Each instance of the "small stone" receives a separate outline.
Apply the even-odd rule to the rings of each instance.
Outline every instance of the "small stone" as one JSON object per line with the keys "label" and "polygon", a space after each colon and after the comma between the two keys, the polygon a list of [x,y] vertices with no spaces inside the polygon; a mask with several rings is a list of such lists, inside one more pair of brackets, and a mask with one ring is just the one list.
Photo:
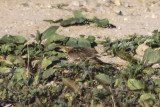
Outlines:
{"label": "small stone", "polygon": [[158,17],[154,14],[153,13],[151,17],[155,19],[156,18]]}
{"label": "small stone", "polygon": [[140,44],[136,50],[137,55],[142,56],[144,55],[145,50],[149,48],[147,45],[143,44],[141,44],[141,46]]}
{"label": "small stone", "polygon": [[153,67],[151,68],[158,69],[160,68],[160,64],[155,64],[151,66]]}
{"label": "small stone", "polygon": [[121,30],[121,28],[119,27],[116,29]]}
{"label": "small stone", "polygon": [[74,1],[73,0],[72,5],[79,7],[80,5],[79,1]]}
{"label": "small stone", "polygon": [[119,15],[122,15],[122,11],[118,9],[114,9],[114,12]]}
{"label": "small stone", "polygon": [[120,0],[116,0],[114,1],[115,5],[120,6],[121,5]]}
{"label": "small stone", "polygon": [[124,18],[124,21],[127,21],[128,19],[129,18]]}

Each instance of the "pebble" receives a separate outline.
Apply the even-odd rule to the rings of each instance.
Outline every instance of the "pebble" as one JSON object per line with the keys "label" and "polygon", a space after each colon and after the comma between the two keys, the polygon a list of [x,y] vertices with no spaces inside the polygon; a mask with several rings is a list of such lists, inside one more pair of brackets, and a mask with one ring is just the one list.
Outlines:
{"label": "pebble", "polygon": [[125,21],[127,21],[129,19],[125,17],[124,20]]}
{"label": "pebble", "polygon": [[154,19],[158,17],[154,14],[153,13],[151,17]]}
{"label": "pebble", "polygon": [[71,5],[79,7],[80,6],[80,2],[78,1],[73,1],[71,4]]}
{"label": "pebble", "polygon": [[114,1],[115,5],[120,6],[121,5],[120,0],[116,0]]}
{"label": "pebble", "polygon": [[158,69],[160,68],[160,64],[155,64],[151,66],[153,67],[151,68]]}

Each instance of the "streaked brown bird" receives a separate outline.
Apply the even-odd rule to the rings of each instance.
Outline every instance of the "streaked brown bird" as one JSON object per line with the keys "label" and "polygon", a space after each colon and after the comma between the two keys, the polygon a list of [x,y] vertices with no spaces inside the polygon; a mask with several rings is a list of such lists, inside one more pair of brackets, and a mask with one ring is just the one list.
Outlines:
{"label": "streaked brown bird", "polygon": [[76,62],[76,63],[80,61],[81,60],[83,60],[88,59],[89,63],[94,64],[103,64],[103,62],[97,58],[98,54],[97,56],[98,52],[93,48],[83,47],[78,47],[64,46],[65,47],[61,47],[61,50],[67,54],[67,58],[69,62]]}

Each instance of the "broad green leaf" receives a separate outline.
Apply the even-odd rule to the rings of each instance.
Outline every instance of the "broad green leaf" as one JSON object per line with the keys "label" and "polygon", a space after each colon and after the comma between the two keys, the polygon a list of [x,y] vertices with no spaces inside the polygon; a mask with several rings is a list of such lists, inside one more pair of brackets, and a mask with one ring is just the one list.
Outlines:
{"label": "broad green leaf", "polygon": [[152,53],[152,49],[148,48],[149,49],[146,49],[143,57],[143,61],[148,61],[148,56]]}
{"label": "broad green leaf", "polygon": [[15,72],[12,79],[14,78],[16,81],[19,81],[23,79],[24,80],[28,79],[27,78],[26,72],[27,72],[26,68],[17,68],[15,71]]}
{"label": "broad green leaf", "polygon": [[14,64],[17,65],[25,65],[25,60],[20,56],[9,55],[7,56],[7,60],[8,60]]}
{"label": "broad green leaf", "polygon": [[155,79],[154,81],[155,85],[160,86],[160,79]]}
{"label": "broad green leaf", "polygon": [[9,54],[12,50],[12,48],[14,45],[13,46],[9,44],[5,44],[1,45],[1,53],[5,55]]}
{"label": "broad green leaf", "polygon": [[45,45],[44,51],[52,51],[56,48],[56,44],[54,43],[52,43],[50,44],[46,46]]}
{"label": "broad green leaf", "polygon": [[1,42],[4,43],[9,43],[22,44],[26,43],[27,40],[22,36],[14,36],[10,35],[7,35],[3,36],[0,40],[0,44]]}
{"label": "broad green leaf", "polygon": [[78,43],[77,39],[73,38],[70,37],[66,44],[68,46],[78,47]]}
{"label": "broad green leaf", "polygon": [[46,30],[43,32],[42,36],[42,40],[47,39],[48,39],[55,34],[56,30],[60,27],[58,26],[52,26],[50,27]]}
{"label": "broad green leaf", "polygon": [[92,20],[93,24],[94,23],[99,27],[107,28],[111,26],[110,25],[108,19],[99,19],[96,17],[95,16]]}
{"label": "broad green leaf", "polygon": [[91,45],[89,41],[84,38],[80,37],[82,38],[78,38],[78,46],[81,47],[91,47]]}
{"label": "broad green leaf", "polygon": [[159,87],[155,87],[154,89],[155,93],[160,94],[160,85]]}
{"label": "broad green leaf", "polygon": [[101,83],[106,85],[110,85],[111,81],[111,79],[108,75],[101,73],[95,76],[95,78]]}
{"label": "broad green leaf", "polygon": [[151,61],[153,63],[160,63],[160,49],[158,50],[153,51],[150,55],[149,53],[148,60]]}
{"label": "broad green leaf", "polygon": [[45,55],[50,56],[54,56],[58,53],[57,52],[53,50],[54,51],[49,51],[44,53]]}
{"label": "broad green leaf", "polygon": [[151,61],[153,63],[160,63],[160,49],[158,50],[153,51],[153,50],[149,48],[150,49],[146,49],[144,54],[143,61]]}
{"label": "broad green leaf", "polygon": [[15,51],[14,49],[14,53],[17,54],[15,55],[22,54],[22,49],[26,46],[22,45],[18,45],[16,49]]}
{"label": "broad green leaf", "polygon": [[145,87],[145,85],[142,81],[134,79],[129,79],[127,83],[128,86],[130,90],[138,90],[146,88]]}
{"label": "broad green leaf", "polygon": [[42,69],[46,69],[46,67],[47,67],[53,62],[51,61],[45,57],[44,59],[43,57],[42,63],[41,67],[42,65]]}
{"label": "broad green leaf", "polygon": [[75,81],[71,80],[68,78],[62,78],[62,82],[67,86],[73,91],[74,91],[78,90],[78,86],[76,85]]}
{"label": "broad green leaf", "polygon": [[91,36],[88,36],[87,40],[91,42],[89,43],[93,43],[95,41],[95,37],[90,35]]}
{"label": "broad green leaf", "polygon": [[64,20],[59,24],[64,27],[65,27],[73,25],[81,25],[86,23],[84,22],[88,21],[84,18],[82,17],[80,18],[72,18],[65,20]]}
{"label": "broad green leaf", "polygon": [[55,34],[53,34],[49,37],[47,39],[44,44],[44,46],[46,46],[53,42],[61,42],[61,43],[65,41],[66,41],[67,37],[65,37],[65,36],[54,33]]}
{"label": "broad green leaf", "polygon": [[138,101],[142,107],[153,107],[154,104],[156,99],[154,94],[148,93],[141,95],[139,100]]}
{"label": "broad green leaf", "polygon": [[79,10],[75,10],[74,13],[74,17],[77,18],[81,18],[81,17],[85,18]]}
{"label": "broad green leaf", "polygon": [[43,77],[42,75],[43,79],[46,79],[52,75],[53,75],[53,74],[56,70],[52,68],[49,69],[44,71],[43,72]]}

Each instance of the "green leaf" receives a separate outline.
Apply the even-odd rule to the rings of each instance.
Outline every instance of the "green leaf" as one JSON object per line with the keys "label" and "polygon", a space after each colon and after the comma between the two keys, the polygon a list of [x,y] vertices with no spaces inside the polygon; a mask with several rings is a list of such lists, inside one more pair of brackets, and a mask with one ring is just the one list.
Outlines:
{"label": "green leaf", "polygon": [[65,27],[73,25],[82,25],[83,24],[84,25],[87,20],[88,19],[86,19],[82,17],[80,18],[72,18],[65,20],[64,20],[59,24],[64,27]]}
{"label": "green leaf", "polygon": [[45,45],[44,51],[51,51],[55,49],[56,48],[56,44],[54,43],[52,43],[50,44],[46,46]]}
{"label": "green leaf", "polygon": [[36,38],[34,39],[38,42],[41,41],[42,34],[41,34],[39,30],[37,30]]}
{"label": "green leaf", "polygon": [[137,90],[144,89],[145,88],[145,84],[139,80],[133,79],[129,79],[127,83],[127,84],[131,91],[132,90]]}
{"label": "green leaf", "polygon": [[25,60],[20,56],[9,55],[7,56],[7,60],[8,60],[14,64],[17,65],[25,65]]}
{"label": "green leaf", "polygon": [[44,46],[46,46],[53,42],[57,42],[60,41],[61,43],[67,40],[65,39],[68,38],[62,35],[56,34],[57,33],[53,34],[49,37],[47,37],[49,38],[45,41]]}
{"label": "green leaf", "polygon": [[17,81],[24,80],[28,79],[27,78],[26,72],[27,72],[26,68],[17,68],[15,71],[15,72],[12,78],[13,79]]}
{"label": "green leaf", "polygon": [[43,79],[46,79],[52,75],[53,75],[53,74],[56,70],[52,68],[49,69],[45,71],[43,71],[43,77],[42,75]]}
{"label": "green leaf", "polygon": [[79,10],[75,10],[74,13],[74,17],[77,18],[81,18],[81,17],[85,18]]}
{"label": "green leaf", "polygon": [[139,100],[138,101],[142,107],[153,107],[154,104],[156,99],[155,97],[156,96],[150,93],[146,93],[146,94],[141,95]]}
{"label": "green leaf", "polygon": [[46,67],[47,67],[53,62],[51,61],[45,57],[44,59],[43,57],[42,63],[41,67],[42,65],[42,69],[46,69]]}
{"label": "green leaf", "polygon": [[17,54],[15,55],[22,54],[22,51],[25,46],[23,45],[18,45],[16,49],[15,51],[14,49],[14,53]]}
{"label": "green leaf", "polygon": [[155,85],[160,86],[160,79],[155,79],[154,81]]}
{"label": "green leaf", "polygon": [[60,26],[52,26],[50,27],[46,30],[43,32],[42,36],[42,40],[47,39],[54,35],[56,31],[59,27]]}
{"label": "green leaf", "polygon": [[91,36],[88,36],[87,40],[91,42],[90,43],[96,42],[95,41],[95,37],[90,35]]}
{"label": "green leaf", "polygon": [[97,25],[99,27],[107,28],[111,26],[110,25],[108,19],[99,19],[96,17],[94,17],[91,21]]}
{"label": "green leaf", "polygon": [[111,79],[108,75],[101,73],[95,76],[96,80],[97,80],[101,83],[106,85],[110,85],[111,81]]}
{"label": "green leaf", "polygon": [[49,22],[50,24],[55,23],[61,23],[59,22],[63,21],[63,19],[60,19],[56,20],[44,20],[42,21]]}
{"label": "green leaf", "polygon": [[68,46],[78,47],[78,43],[77,39],[73,38],[70,37],[66,44]]}
{"label": "green leaf", "polygon": [[10,35],[6,35],[4,36],[0,39],[0,43],[9,43],[22,44],[26,43],[27,40],[22,36],[14,36]]}
{"label": "green leaf", "polygon": [[153,63],[160,63],[160,49],[158,50],[153,51],[153,50],[149,48],[150,49],[146,49],[143,57],[143,61],[147,61],[145,62],[150,61]]}
{"label": "green leaf", "polygon": [[82,38],[78,38],[78,46],[81,47],[91,47],[91,45],[89,41],[84,38],[80,37]]}

